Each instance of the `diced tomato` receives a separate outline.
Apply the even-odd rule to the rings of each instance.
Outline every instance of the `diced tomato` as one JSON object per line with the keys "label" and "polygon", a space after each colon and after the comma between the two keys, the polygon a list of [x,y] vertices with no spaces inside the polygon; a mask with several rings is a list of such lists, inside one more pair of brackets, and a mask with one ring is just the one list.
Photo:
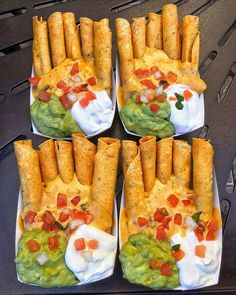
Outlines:
{"label": "diced tomato", "polygon": [[83,106],[83,108],[88,106],[89,104],[89,100],[86,98],[84,98],[79,101],[79,102],[81,106],[82,108]]}
{"label": "diced tomato", "polygon": [[192,92],[186,89],[185,91],[184,89],[183,96],[185,100],[189,100],[192,96]]}
{"label": "diced tomato", "polygon": [[163,263],[160,270],[161,274],[161,275],[166,276],[170,276],[172,272],[170,264],[167,262],[165,263]]}
{"label": "diced tomato", "polygon": [[164,83],[163,85],[162,83],[163,89],[163,90],[167,89],[169,87],[169,83]]}
{"label": "diced tomato", "polygon": [[161,107],[156,104],[151,104],[150,107],[151,112],[156,113],[160,108]]}
{"label": "diced tomato", "polygon": [[206,249],[205,245],[196,245],[195,248],[195,255],[201,258],[204,258],[205,257],[205,253]]}
{"label": "diced tomato", "polygon": [[52,225],[47,223],[47,222],[44,221],[42,226],[42,230],[47,231],[45,232],[50,232],[52,229]]}
{"label": "diced tomato", "polygon": [[79,74],[79,70],[78,63],[74,63],[74,66],[73,64],[72,68],[70,72],[70,75],[73,76],[77,74],[78,72]]}
{"label": "diced tomato", "polygon": [[41,100],[45,101],[49,101],[51,98],[51,93],[50,93],[46,91],[40,91],[38,94],[38,98]]}
{"label": "diced tomato", "polygon": [[154,66],[150,68],[150,69],[151,74],[155,74],[158,70],[159,72],[159,68],[156,66]]}
{"label": "diced tomato", "polygon": [[176,82],[177,80],[177,75],[171,71],[169,71],[167,75],[167,79],[171,82]]}
{"label": "diced tomato", "polygon": [[212,241],[216,239],[216,231],[214,230],[209,230],[206,236],[206,240],[208,241]]}
{"label": "diced tomato", "polygon": [[179,199],[176,195],[172,194],[167,198],[167,199],[170,204],[174,207],[176,207],[179,202]]}
{"label": "diced tomato", "polygon": [[160,268],[162,264],[160,261],[160,260],[153,258],[154,259],[150,259],[149,264],[150,268],[155,269],[160,269]]}
{"label": "diced tomato", "polygon": [[176,101],[177,100],[176,97],[172,96],[170,96],[169,99],[171,101]]}
{"label": "diced tomato", "polygon": [[145,79],[143,80],[141,80],[140,83],[148,88],[155,90],[157,87],[151,80]]}
{"label": "diced tomato", "polygon": [[166,218],[162,221],[162,225],[165,227],[163,228],[169,229],[169,224],[172,219],[169,215],[168,217],[164,217]]}
{"label": "diced tomato", "polygon": [[154,220],[158,222],[160,222],[164,219],[166,215],[162,212],[161,211],[160,209],[156,209],[156,212],[154,214]]}
{"label": "diced tomato", "polygon": [[189,206],[191,204],[191,200],[187,199],[183,200],[182,201],[185,207]]}
{"label": "diced tomato", "polygon": [[91,86],[92,86],[96,85],[96,81],[95,77],[90,77],[92,78],[87,79],[87,83]]}
{"label": "diced tomato", "polygon": [[84,217],[85,224],[87,224],[91,223],[94,218],[94,215],[89,213],[86,213],[85,218]]}
{"label": "diced tomato", "polygon": [[85,241],[84,238],[78,238],[80,239],[76,239],[74,242],[74,246],[77,251],[80,251],[85,249],[86,247]]}
{"label": "diced tomato", "polygon": [[172,256],[177,260],[179,261],[180,260],[185,256],[185,252],[181,249],[180,249],[176,251],[174,251],[172,252]]}
{"label": "diced tomato", "polygon": [[42,217],[42,220],[48,224],[51,225],[55,223],[55,219],[51,212],[47,210],[47,212],[46,210]]}
{"label": "diced tomato", "polygon": [[96,250],[98,247],[99,243],[96,239],[92,239],[90,240],[89,240],[87,244],[89,246],[87,247],[93,250]]}
{"label": "diced tomato", "polygon": [[27,224],[32,224],[34,221],[36,215],[37,215],[34,211],[30,210],[29,209],[26,213],[25,217],[24,218],[24,222]]}
{"label": "diced tomato", "polygon": [[74,206],[78,206],[77,205],[80,201],[80,196],[75,196],[71,201],[71,202]]}
{"label": "diced tomato", "polygon": [[68,93],[70,91],[70,87],[68,86],[67,85],[63,80],[60,80],[57,84],[57,88],[61,89],[66,93]]}
{"label": "diced tomato", "polygon": [[178,213],[176,213],[174,219],[174,223],[178,225],[181,225],[182,221],[182,215]]}
{"label": "diced tomato", "polygon": [[69,214],[64,214],[66,213],[61,212],[59,217],[59,221],[62,222],[64,222],[69,219]]}
{"label": "diced tomato", "polygon": [[199,220],[198,223],[199,228],[204,232],[206,228],[206,224],[203,220]]}
{"label": "diced tomato", "polygon": [[157,225],[156,232],[156,239],[162,241],[166,239],[167,238],[165,230],[163,225],[159,225],[158,227]]}
{"label": "diced tomato", "polygon": [[164,96],[162,95],[158,95],[156,99],[157,101],[161,102],[165,102],[166,100]]}
{"label": "diced tomato", "polygon": [[28,80],[33,86],[37,86],[37,85],[41,79],[42,78],[35,76],[37,77],[32,77],[28,78]]}
{"label": "diced tomato", "polygon": [[57,198],[57,208],[63,208],[67,206],[67,195],[62,193],[58,193]]}
{"label": "diced tomato", "polygon": [[52,224],[51,230],[54,231],[58,232],[60,229],[58,224],[57,226],[56,222],[53,226]]}
{"label": "diced tomato", "polygon": [[203,241],[204,240],[204,236],[203,231],[200,227],[197,227],[194,231],[195,234],[199,242]]}
{"label": "diced tomato", "polygon": [[218,227],[218,221],[215,219],[213,219],[208,223],[207,228],[207,229],[215,231],[217,231]]}
{"label": "diced tomato", "polygon": [[88,90],[87,85],[88,84],[81,84],[83,85],[79,85],[73,88],[73,91],[76,93],[84,92]]}
{"label": "diced tomato", "polygon": [[85,220],[85,217],[87,213],[83,211],[76,210],[76,211],[71,214],[72,219],[80,219]]}
{"label": "diced tomato", "polygon": [[89,89],[86,93],[86,98],[88,101],[96,99],[96,95],[91,91]]}
{"label": "diced tomato", "polygon": [[31,252],[36,252],[40,249],[40,245],[37,241],[33,240],[28,240],[27,243],[28,250]]}
{"label": "diced tomato", "polygon": [[137,104],[141,104],[142,103],[140,99],[140,96],[136,96],[135,103]]}
{"label": "diced tomato", "polygon": [[150,76],[150,73],[148,69],[138,69],[134,72],[136,76],[136,77],[141,78],[145,78]]}
{"label": "diced tomato", "polygon": [[142,217],[138,217],[137,222],[140,228],[141,227],[147,227],[149,224],[148,220],[146,218]]}
{"label": "diced tomato", "polygon": [[64,93],[63,95],[59,97],[59,99],[61,103],[65,110],[71,109],[73,104],[72,103],[68,98],[67,95],[67,93]]}
{"label": "diced tomato", "polygon": [[49,237],[48,240],[48,247],[52,250],[58,249],[59,247],[59,243],[58,236],[54,235],[56,236]]}

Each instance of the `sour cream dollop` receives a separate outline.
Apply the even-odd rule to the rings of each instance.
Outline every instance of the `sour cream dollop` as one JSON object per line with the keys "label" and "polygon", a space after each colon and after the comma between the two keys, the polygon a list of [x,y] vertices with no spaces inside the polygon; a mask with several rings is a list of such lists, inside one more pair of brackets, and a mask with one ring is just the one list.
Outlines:
{"label": "sour cream dollop", "polygon": [[74,119],[86,135],[94,135],[95,133],[104,131],[110,127],[112,123],[114,114],[112,101],[105,90],[103,91],[93,91],[96,96],[96,99],[90,101],[87,107],[82,107],[79,102],[80,101],[75,102],[71,110],[71,114]]}
{"label": "sour cream dollop", "polygon": [[[171,84],[165,91],[167,94],[167,101],[169,102],[171,109],[171,115],[170,120],[174,125],[176,130],[176,134],[182,134],[193,130],[202,126],[204,122],[204,106],[203,101],[199,94],[186,85],[178,84]],[[192,93],[192,97],[186,101],[185,99],[182,103],[184,108],[180,110],[176,108],[175,104],[176,104],[177,100],[170,100],[170,97],[175,97],[175,93],[182,95],[184,90],[188,90]]]}
{"label": "sour cream dollop", "polygon": [[[116,237],[104,232],[89,225],[82,224],[69,239],[65,255],[65,261],[68,267],[75,275],[81,283],[90,283],[107,277],[112,275],[115,262],[116,250],[117,242]],[[80,251],[76,250],[74,244],[75,240],[83,237],[86,241],[94,239],[98,241],[98,248],[94,250],[88,249],[88,247],[85,249]]]}
{"label": "sour cream dollop", "polygon": [[[186,236],[182,237],[180,234],[176,234],[171,237],[171,245],[181,244],[181,249],[185,252],[185,256],[181,260],[177,261],[177,265],[179,269],[179,277],[181,286],[185,288],[195,288],[217,284],[218,280],[221,258],[221,244],[219,240],[209,241],[205,241],[205,240],[200,243],[196,237],[194,231],[187,231]],[[201,258],[195,255],[195,245],[205,245],[206,248],[205,257]]]}

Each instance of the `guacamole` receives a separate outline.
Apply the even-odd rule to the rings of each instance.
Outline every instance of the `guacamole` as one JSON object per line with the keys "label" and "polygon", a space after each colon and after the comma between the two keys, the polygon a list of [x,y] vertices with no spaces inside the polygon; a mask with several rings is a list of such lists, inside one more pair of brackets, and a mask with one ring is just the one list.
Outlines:
{"label": "guacamole", "polygon": [[81,129],[71,115],[70,110],[65,110],[61,104],[57,96],[52,94],[50,101],[46,102],[36,99],[30,108],[30,111],[33,122],[39,131],[46,135],[61,138],[59,137],[64,137],[69,136],[73,133],[82,133]]}
{"label": "guacamole", "polygon": [[[128,241],[123,245],[120,253],[119,258],[121,262],[123,271],[123,277],[127,279],[129,282],[134,283],[155,289],[157,290],[162,289],[173,289],[179,285],[179,279],[178,268],[176,264],[175,260],[171,255],[171,247],[170,242],[166,241],[160,241],[156,240],[150,235],[143,233],[138,233],[130,236]],[[156,259],[162,264],[168,262],[171,268],[171,274],[167,276],[168,275],[161,275],[160,268],[154,269],[150,267],[150,262],[152,259]]]}
{"label": "guacamole", "polygon": [[[67,245],[67,241],[66,238],[59,236],[59,248],[53,250],[49,249],[48,242],[48,237],[55,236],[55,232],[48,233],[40,229],[35,229],[31,231],[25,231],[22,235],[19,242],[18,247],[18,252],[17,256],[15,260],[17,267],[18,273],[21,280],[25,283],[30,283],[39,285],[43,287],[51,287],[70,286],[78,283],[77,279],[71,271],[67,267],[64,261],[64,257]],[[30,252],[27,246],[27,241],[32,240],[37,241],[40,245],[40,249],[35,252]],[[40,266],[36,260],[36,259],[42,252],[46,253],[48,257],[48,261],[44,265]]]}
{"label": "guacamole", "polygon": [[152,112],[149,105],[144,103],[138,104],[135,102],[136,98],[136,95],[133,95],[126,103],[121,110],[120,114],[123,121],[127,129],[135,132],[143,136],[148,135],[152,135],[156,136],[160,138],[171,136],[175,133],[175,129],[173,125],[170,121],[170,105],[166,102],[160,102],[156,101],[152,104],[158,105],[159,109],[156,113]]}

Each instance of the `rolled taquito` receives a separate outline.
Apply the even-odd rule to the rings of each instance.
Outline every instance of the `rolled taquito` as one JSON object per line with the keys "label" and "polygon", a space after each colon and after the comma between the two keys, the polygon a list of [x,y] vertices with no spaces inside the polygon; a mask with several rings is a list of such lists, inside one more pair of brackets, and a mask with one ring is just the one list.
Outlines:
{"label": "rolled taquito", "polygon": [[59,169],[59,174],[61,178],[64,183],[68,183],[72,181],[74,173],[74,165],[73,152],[72,143],[65,141],[61,140],[57,140],[56,142],[55,140],[55,148],[57,161],[58,171]]}
{"label": "rolled taquito", "polygon": [[141,17],[139,18],[134,18],[131,24],[132,40],[133,48],[134,58],[141,58],[144,54],[146,47],[146,24],[145,17]]}
{"label": "rolled taquito", "polygon": [[109,226],[105,231],[109,231],[112,225],[112,218],[114,197],[115,191],[117,172],[118,162],[118,158],[120,146],[120,142],[118,139],[105,137],[98,139],[98,149],[95,155],[94,160],[94,172],[92,184],[91,201],[92,210],[103,211],[107,211],[107,217],[106,224],[103,224],[101,220],[98,219],[100,213],[96,216],[95,214],[95,220],[100,228],[104,230],[104,228]]}
{"label": "rolled taquito", "polygon": [[149,192],[153,187],[155,183],[156,177],[156,137],[154,136],[145,136],[139,140],[139,146],[141,154],[141,159],[143,175],[144,187],[146,192]]}
{"label": "rolled taquito", "polygon": [[63,17],[61,12],[55,12],[49,16],[48,21],[49,32],[51,49],[52,58],[52,62],[54,67],[58,65],[63,62],[66,58],[66,52],[64,38]]}
{"label": "rolled taquito", "polygon": [[146,34],[147,42],[147,46],[151,48],[152,48],[162,49],[162,16],[158,14],[154,13],[149,13],[148,16],[148,22],[146,30],[147,36]]}
{"label": "rolled taquito", "polygon": [[193,168],[193,185],[195,197],[195,201],[198,211],[201,211],[202,213],[200,218],[204,221],[207,221],[212,218],[213,198],[213,156],[214,152],[213,151],[213,147],[209,140],[201,139],[197,138],[193,138],[192,146]]}
{"label": "rolled taquito", "polygon": [[130,164],[136,156],[138,151],[137,148],[137,144],[135,141],[127,140],[122,140],[121,146],[122,158],[122,164],[123,174],[125,175],[128,168]]}
{"label": "rolled taquito", "polygon": [[125,19],[121,18],[117,18],[115,21],[117,44],[119,54],[120,66],[120,74],[123,85],[132,75],[134,70],[133,51],[132,45],[131,30],[129,22]]}
{"label": "rolled taquito", "polygon": [[173,4],[168,4],[164,6],[163,5],[162,14],[163,36],[163,48],[165,52],[171,60],[172,59],[176,60],[180,59],[180,38],[178,21],[178,17],[177,6]]}
{"label": "rolled taquito", "polygon": [[183,37],[182,46],[182,58],[181,56],[182,62],[188,61],[191,62],[192,50],[193,44],[197,36],[198,32],[199,18],[196,16],[191,15],[187,15],[183,17],[182,24]]}
{"label": "rolled taquito", "polygon": [[43,142],[43,143],[39,145],[39,155],[40,167],[42,178],[43,181],[46,182],[50,181],[56,178],[58,174],[58,170],[56,156],[54,143],[52,139],[50,139]]}
{"label": "rolled taquito", "polygon": [[181,182],[185,187],[189,188],[190,183],[191,171],[191,147],[187,142],[180,140],[174,140],[173,143],[173,173]]}
{"label": "rolled taquito", "polygon": [[22,140],[14,142],[15,155],[17,162],[18,171],[19,171],[21,189],[22,193],[23,209],[28,209],[32,210],[36,212],[40,210],[40,207],[43,194],[43,188],[40,171],[39,158],[37,151],[33,149],[31,140]]}
{"label": "rolled taquito", "polygon": [[94,166],[94,158],[96,151],[96,146],[85,137],[84,135],[80,134],[73,134],[72,137],[74,154],[75,164],[76,175],[79,182],[84,185],[91,185],[93,176]]}
{"label": "rolled taquito", "polygon": [[35,75],[39,75],[48,73],[51,69],[51,64],[49,48],[48,32],[47,23],[46,21],[42,20],[42,18],[38,19],[38,17],[34,15],[33,20],[33,33],[34,37],[33,44],[33,60]]}
{"label": "rolled taquito", "polygon": [[199,31],[193,43],[191,55],[191,61],[192,63],[197,65],[197,66],[199,65],[200,51],[200,33]]}
{"label": "rolled taquito", "polygon": [[172,154],[173,138],[171,137],[167,137],[169,138],[165,138],[157,142],[157,147],[156,151],[157,155],[157,177],[162,183],[166,183],[171,176],[172,174]]}
{"label": "rolled taquito", "polygon": [[93,59],[94,53],[94,39],[93,22],[92,20],[86,17],[81,17],[80,20],[80,32],[82,47],[82,51],[85,61],[90,61]]}
{"label": "rolled taquito", "polygon": [[108,91],[111,87],[111,81],[112,59],[112,33],[109,27],[109,20],[107,19],[103,19],[98,22],[94,22],[94,57],[95,71],[98,82],[102,89],[108,89]]}
{"label": "rolled taquito", "polygon": [[63,13],[63,22],[65,38],[66,47],[66,51],[67,57],[73,59],[73,60],[80,59],[82,56],[80,43],[79,32],[78,28],[76,24],[75,17],[74,13],[70,12],[65,12],[67,13]]}

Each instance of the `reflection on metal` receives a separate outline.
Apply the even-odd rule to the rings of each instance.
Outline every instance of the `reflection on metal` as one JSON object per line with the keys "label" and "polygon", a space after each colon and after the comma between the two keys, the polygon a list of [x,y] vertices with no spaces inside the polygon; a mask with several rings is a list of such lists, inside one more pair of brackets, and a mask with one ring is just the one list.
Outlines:
{"label": "reflection on metal", "polygon": [[21,7],[23,8],[20,8],[13,10],[8,11],[0,13],[0,20],[15,16],[24,14],[27,10],[25,7]]}
{"label": "reflection on metal", "polygon": [[229,194],[233,193],[234,189],[235,191],[236,185],[236,155],[235,155],[232,165],[232,167],[230,171],[226,186],[226,190]]}
{"label": "reflection on metal", "polygon": [[209,130],[209,126],[208,125],[204,125],[201,130],[199,134],[199,138],[207,138],[208,130]]}
{"label": "reflection on metal", "polygon": [[217,56],[217,52],[216,51],[212,51],[206,59],[201,66],[199,70],[201,76],[206,72],[216,57]]}
{"label": "reflection on metal", "polygon": [[18,94],[22,92],[28,88],[29,88],[29,84],[27,80],[23,81],[14,86],[10,89],[10,93],[14,94]]}
{"label": "reflection on metal", "polygon": [[224,45],[230,37],[236,28],[236,21],[234,21],[234,22],[227,31],[224,35],[219,41],[218,44],[220,47],[224,46]]}
{"label": "reflection on metal", "polygon": [[50,1],[43,1],[34,5],[33,4],[33,9],[40,9],[52,6],[63,3],[69,2],[69,0],[54,0]]}
{"label": "reflection on metal", "polygon": [[4,159],[6,157],[11,153],[12,153],[14,149],[13,144],[14,141],[26,139],[28,138],[24,135],[20,135],[18,136],[12,140],[2,147],[0,149],[0,161]]}
{"label": "reflection on metal", "polygon": [[221,103],[225,101],[227,94],[234,78],[236,73],[236,61],[232,66],[225,79],[223,83],[217,96],[217,99],[218,103]]}
{"label": "reflection on metal", "polygon": [[140,4],[149,0],[130,0],[132,1],[128,1],[120,5],[115,6],[111,8],[111,12],[116,13],[122,11],[123,11],[132,7]]}
{"label": "reflection on metal", "polygon": [[221,199],[220,205],[221,209],[222,223],[223,234],[225,233],[226,225],[227,225],[227,221],[229,214],[230,210],[230,206],[231,206],[229,201],[225,199],[223,199],[222,201]]}
{"label": "reflection on metal", "polygon": [[217,1],[218,0],[211,0],[209,1],[200,7],[191,14],[196,15],[198,16],[199,15],[205,10]]}
{"label": "reflection on metal", "polygon": [[4,102],[6,97],[5,96],[4,94],[0,94],[0,103],[3,103]]}

